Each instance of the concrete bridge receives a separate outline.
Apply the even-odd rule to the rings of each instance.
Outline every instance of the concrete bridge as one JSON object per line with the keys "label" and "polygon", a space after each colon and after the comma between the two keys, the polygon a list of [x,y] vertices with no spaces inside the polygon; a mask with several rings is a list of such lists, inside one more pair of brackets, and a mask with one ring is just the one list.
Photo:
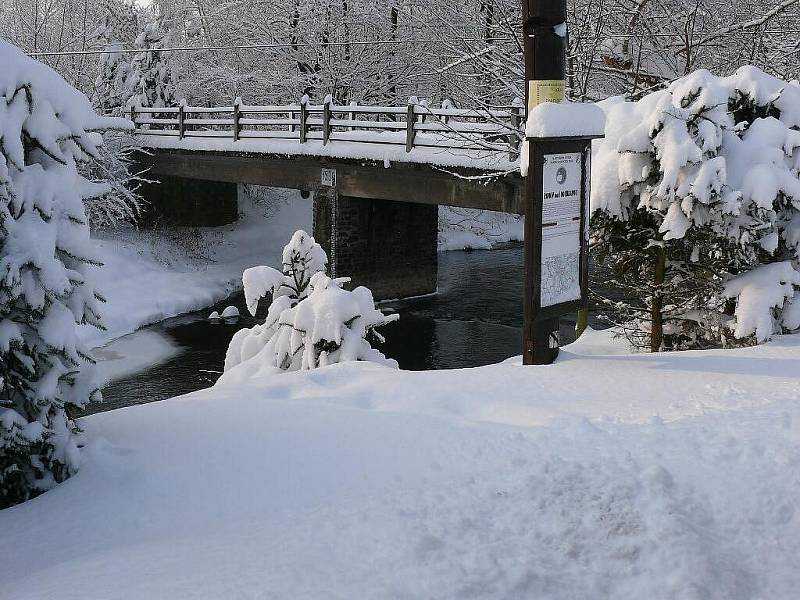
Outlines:
{"label": "concrete bridge", "polygon": [[289,106],[249,106],[237,103],[229,107],[134,108],[131,112],[137,134],[150,153],[141,160],[160,184],[146,187],[145,194],[153,204],[182,205],[189,223],[203,225],[197,215],[209,215],[215,224],[236,219],[237,184],[243,183],[301,190],[313,194],[313,234],[328,254],[333,274],[352,276],[354,284],[368,285],[378,300],[430,293],[436,289],[438,204],[522,214],[523,181],[517,172],[521,116],[519,109],[495,110],[434,109],[413,99],[407,107],[396,107],[312,105],[305,99]]}

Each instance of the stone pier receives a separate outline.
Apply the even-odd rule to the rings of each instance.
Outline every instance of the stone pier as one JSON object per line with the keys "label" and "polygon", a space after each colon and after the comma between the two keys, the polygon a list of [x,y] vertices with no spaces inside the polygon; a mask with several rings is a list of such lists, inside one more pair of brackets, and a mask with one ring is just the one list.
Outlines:
{"label": "stone pier", "polygon": [[351,197],[337,194],[333,189],[322,188],[315,193],[313,208],[313,235],[329,255],[330,272],[337,277],[351,277],[353,287],[363,285],[371,289],[376,300],[408,297],[430,293],[436,290],[438,265],[437,248],[438,206],[432,205]]}

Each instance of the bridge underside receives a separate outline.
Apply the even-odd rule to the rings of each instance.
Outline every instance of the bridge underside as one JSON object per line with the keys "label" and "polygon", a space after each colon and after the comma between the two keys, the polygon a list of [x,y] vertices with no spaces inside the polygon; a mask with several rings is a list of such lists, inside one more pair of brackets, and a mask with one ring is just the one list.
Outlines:
{"label": "bridge underside", "polygon": [[[436,288],[438,204],[522,214],[522,180],[517,176],[499,174],[491,179],[478,170],[463,168],[440,169],[431,165],[393,162],[390,167],[376,161],[217,152],[154,150],[152,154],[141,158],[142,166],[149,167],[148,176],[162,182],[162,187],[153,186],[150,200],[156,204],[167,202],[189,205],[199,214],[206,214],[196,200],[201,197],[203,205],[213,202],[208,196],[216,195],[220,207],[208,213],[229,215],[232,200],[235,206],[235,184],[245,183],[314,192],[314,237],[326,248],[334,275],[352,277],[353,285],[365,285],[371,288],[376,299],[405,297],[433,292]],[[335,185],[322,185],[323,169],[335,171]],[[195,217],[191,224],[211,224]]]}

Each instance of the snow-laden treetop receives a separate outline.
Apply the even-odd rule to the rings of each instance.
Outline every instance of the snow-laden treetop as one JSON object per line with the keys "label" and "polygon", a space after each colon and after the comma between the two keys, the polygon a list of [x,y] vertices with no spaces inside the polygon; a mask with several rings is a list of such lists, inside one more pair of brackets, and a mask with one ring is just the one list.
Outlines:
{"label": "snow-laden treetop", "polygon": [[[770,208],[780,192],[800,203],[800,184],[797,178],[800,155],[793,150],[800,146],[800,86],[777,79],[752,66],[744,66],[728,77],[718,77],[705,70],[699,70],[673,82],[668,88],[648,95],[637,102],[626,102],[618,96],[599,103],[607,115],[605,139],[594,143],[592,211],[600,209],[623,217],[626,210],[626,201],[632,195],[658,198],[666,201],[690,198],[706,204],[722,199],[725,212],[733,214],[749,201],[762,208]],[[678,212],[691,219],[689,207],[673,208],[669,235],[679,237],[689,224]],[[651,157],[655,157],[659,174],[654,173]]]}
{"label": "snow-laden treetop", "polygon": [[[93,110],[89,101],[82,93],[65,83],[62,77],[49,67],[24,55],[18,48],[0,39],[0,55],[3,63],[0,72],[0,97],[6,101],[0,102],[0,136],[7,156],[18,165],[24,164],[24,151],[22,137],[14,134],[19,131],[28,132],[31,139],[54,141],[41,149],[60,162],[66,162],[70,158],[82,160],[96,155],[97,147],[102,144],[100,134],[95,131],[110,129],[132,129],[132,124],[127,119],[98,116]],[[25,88],[24,98],[15,101],[11,100],[20,88]],[[28,111],[27,104],[33,104],[32,111]]]}

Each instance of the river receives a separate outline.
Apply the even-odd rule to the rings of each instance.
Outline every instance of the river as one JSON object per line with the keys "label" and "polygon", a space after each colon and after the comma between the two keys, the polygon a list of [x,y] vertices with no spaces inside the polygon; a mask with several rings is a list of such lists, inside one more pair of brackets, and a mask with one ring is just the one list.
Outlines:
{"label": "river", "polygon": [[[438,293],[430,296],[381,304],[382,310],[399,312],[401,319],[381,329],[387,341],[380,348],[387,356],[395,358],[403,369],[418,370],[472,367],[498,362],[521,353],[523,256],[521,244],[492,250],[443,252],[439,254]],[[244,297],[240,294],[202,311],[172,318],[115,341],[97,352],[101,370],[113,380],[103,389],[104,403],[89,407],[88,413],[163,399],[211,386],[220,375],[228,342],[237,329],[252,326],[256,321],[244,310]],[[221,311],[229,304],[237,306],[243,316],[235,323],[211,323],[206,318],[213,309]],[[574,339],[574,316],[562,319],[560,335],[563,344]]]}

